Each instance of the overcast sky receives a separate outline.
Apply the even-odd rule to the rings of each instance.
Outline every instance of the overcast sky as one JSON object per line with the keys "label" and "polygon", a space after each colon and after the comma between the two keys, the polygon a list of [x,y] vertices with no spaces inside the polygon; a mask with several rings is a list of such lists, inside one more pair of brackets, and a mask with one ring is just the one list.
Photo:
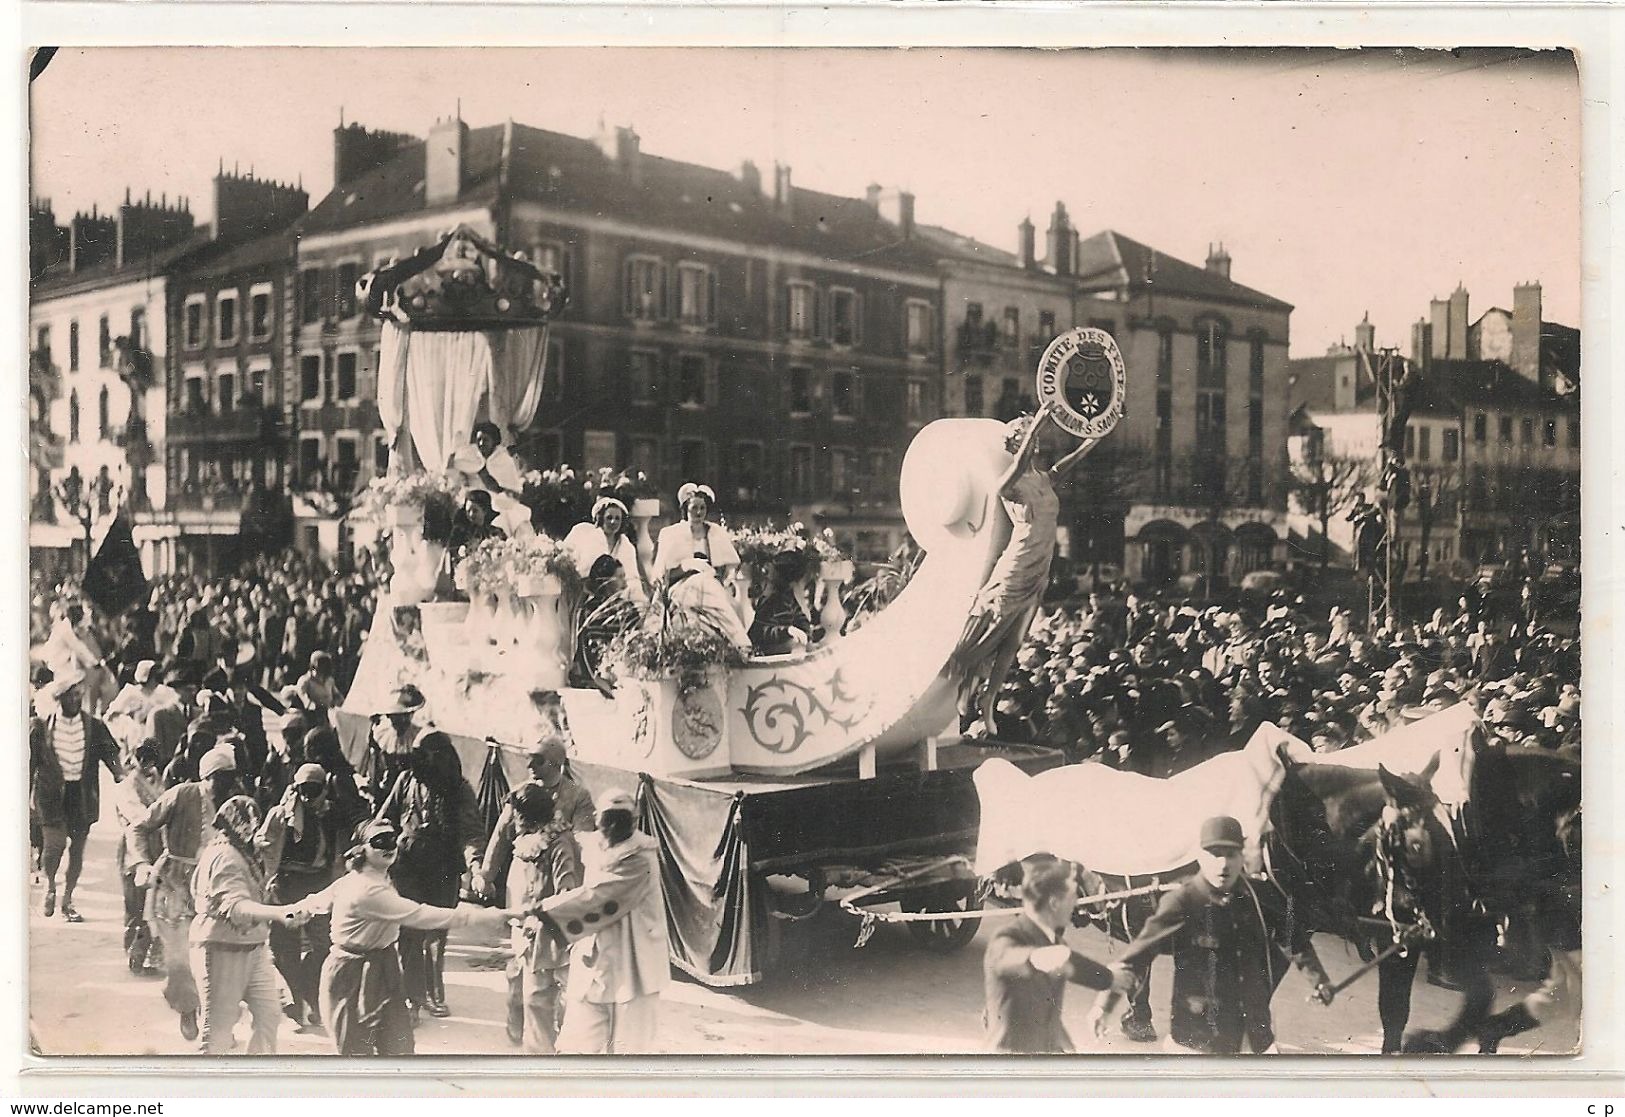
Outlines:
{"label": "overcast sky", "polygon": [[870,181],[915,191],[918,217],[1014,250],[1017,222],[1029,213],[1042,232],[1058,198],[1085,234],[1110,227],[1199,265],[1210,241],[1223,241],[1234,259],[1232,278],[1292,303],[1292,355],[1318,355],[1369,310],[1381,343],[1408,348],[1409,324],[1462,281],[1472,295],[1471,314],[1510,304],[1513,283],[1541,280],[1548,319],[1579,325],[1579,83],[1563,57],[1279,51],[767,50],[168,48],[62,50],[33,88],[33,193],[51,199],[61,222],[77,208],[115,205],[126,189],[187,196],[201,221],[210,218],[210,181],[220,159],[271,178],[302,179],[314,203],[331,187],[333,129],[340,119],[422,135],[435,119],[458,111],[473,127],[513,120],[586,137],[604,120],[637,128],[645,152],[725,168],[751,157],[768,174],[775,159],[790,164],[798,185],[858,196]]}

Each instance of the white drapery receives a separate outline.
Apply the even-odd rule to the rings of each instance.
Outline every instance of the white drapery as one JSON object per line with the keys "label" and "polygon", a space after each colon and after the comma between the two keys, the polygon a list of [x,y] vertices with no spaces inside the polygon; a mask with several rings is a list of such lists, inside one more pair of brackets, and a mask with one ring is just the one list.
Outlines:
{"label": "white drapery", "polygon": [[445,467],[454,451],[468,439],[475,420],[486,417],[508,431],[524,430],[534,419],[542,394],[548,330],[544,327],[499,331],[463,332],[413,331],[387,321],[382,330],[377,397],[380,418],[391,445],[399,448],[399,433],[404,423],[419,461],[430,469]]}

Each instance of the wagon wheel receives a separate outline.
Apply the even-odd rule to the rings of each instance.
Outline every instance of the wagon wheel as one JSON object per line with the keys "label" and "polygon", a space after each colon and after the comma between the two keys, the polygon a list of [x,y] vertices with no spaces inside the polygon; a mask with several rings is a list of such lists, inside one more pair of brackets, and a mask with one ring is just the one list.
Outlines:
{"label": "wagon wheel", "polygon": [[[904,925],[915,943],[934,953],[947,954],[964,948],[977,934],[981,921],[976,919],[912,921]],[[968,882],[907,893],[899,898],[900,907],[907,912],[942,912],[971,910],[977,906],[981,891]]]}

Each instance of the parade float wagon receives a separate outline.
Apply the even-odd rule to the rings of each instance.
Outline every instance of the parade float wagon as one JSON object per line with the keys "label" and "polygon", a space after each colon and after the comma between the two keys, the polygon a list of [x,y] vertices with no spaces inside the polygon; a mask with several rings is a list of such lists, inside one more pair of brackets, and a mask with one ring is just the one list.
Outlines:
{"label": "parade float wagon", "polygon": [[[371,721],[403,683],[420,688],[433,724],[453,737],[470,781],[519,783],[534,743],[560,721],[567,727],[573,776],[595,794],[613,785],[637,792],[642,827],[659,841],[674,965],[703,983],[722,987],[757,982],[769,971],[777,920],[807,916],[828,897],[862,889],[867,904],[897,903],[906,911],[952,912],[976,906],[971,864],[979,818],[972,773],[987,758],[997,756],[1032,774],[1059,763],[1055,750],[974,742],[959,738],[958,681],[947,669],[973,601],[1011,533],[995,488],[1009,462],[1003,423],[958,417],[927,424],[904,455],[899,489],[903,515],[925,558],[899,595],[861,625],[798,654],[639,676],[622,672],[611,692],[567,686],[574,624],[567,579],[553,572],[548,541],[536,543],[537,562],[504,579],[466,585],[468,601],[444,591],[444,547],[425,538],[421,510],[407,495],[379,513],[394,573],[337,724],[346,752],[358,766],[365,762]],[[411,258],[364,277],[358,290],[369,311],[384,320],[377,405],[392,449],[391,493],[423,492],[482,419],[512,431],[530,427],[542,394],[548,320],[564,302],[560,282],[462,227]],[[1057,339],[1039,367],[1039,392],[1058,401],[1057,422],[1079,437],[1099,440],[1122,414],[1123,365],[1115,346],[1101,331],[1076,330]],[[968,943],[980,921],[940,919],[908,924],[921,945],[949,950]],[[641,551],[653,552],[649,529],[659,505],[638,500],[631,509]]]}

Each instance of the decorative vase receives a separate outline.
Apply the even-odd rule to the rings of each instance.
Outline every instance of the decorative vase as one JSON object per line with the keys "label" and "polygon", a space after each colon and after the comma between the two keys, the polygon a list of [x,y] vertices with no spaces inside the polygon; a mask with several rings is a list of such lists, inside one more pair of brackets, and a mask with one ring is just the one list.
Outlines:
{"label": "decorative vase", "polygon": [[570,643],[562,612],[564,601],[562,583],[555,575],[524,579],[530,592],[525,593],[526,614],[525,621],[526,629],[520,643],[534,669],[537,689],[561,691],[567,682],[569,657],[566,649]]}
{"label": "decorative vase", "polygon": [[849,559],[825,564],[820,573],[822,585],[822,606],[819,619],[824,629],[825,642],[836,638],[840,635],[848,615],[840,590],[854,575],[854,565]]}
{"label": "decorative vase", "polygon": [[465,623],[470,645],[475,648],[486,648],[496,643],[497,611],[496,596],[481,589],[471,589],[468,610]]}
{"label": "decorative vase", "polygon": [[423,521],[423,509],[421,505],[413,504],[393,504],[388,507],[388,521],[391,527],[396,529],[407,528],[421,528]]}

